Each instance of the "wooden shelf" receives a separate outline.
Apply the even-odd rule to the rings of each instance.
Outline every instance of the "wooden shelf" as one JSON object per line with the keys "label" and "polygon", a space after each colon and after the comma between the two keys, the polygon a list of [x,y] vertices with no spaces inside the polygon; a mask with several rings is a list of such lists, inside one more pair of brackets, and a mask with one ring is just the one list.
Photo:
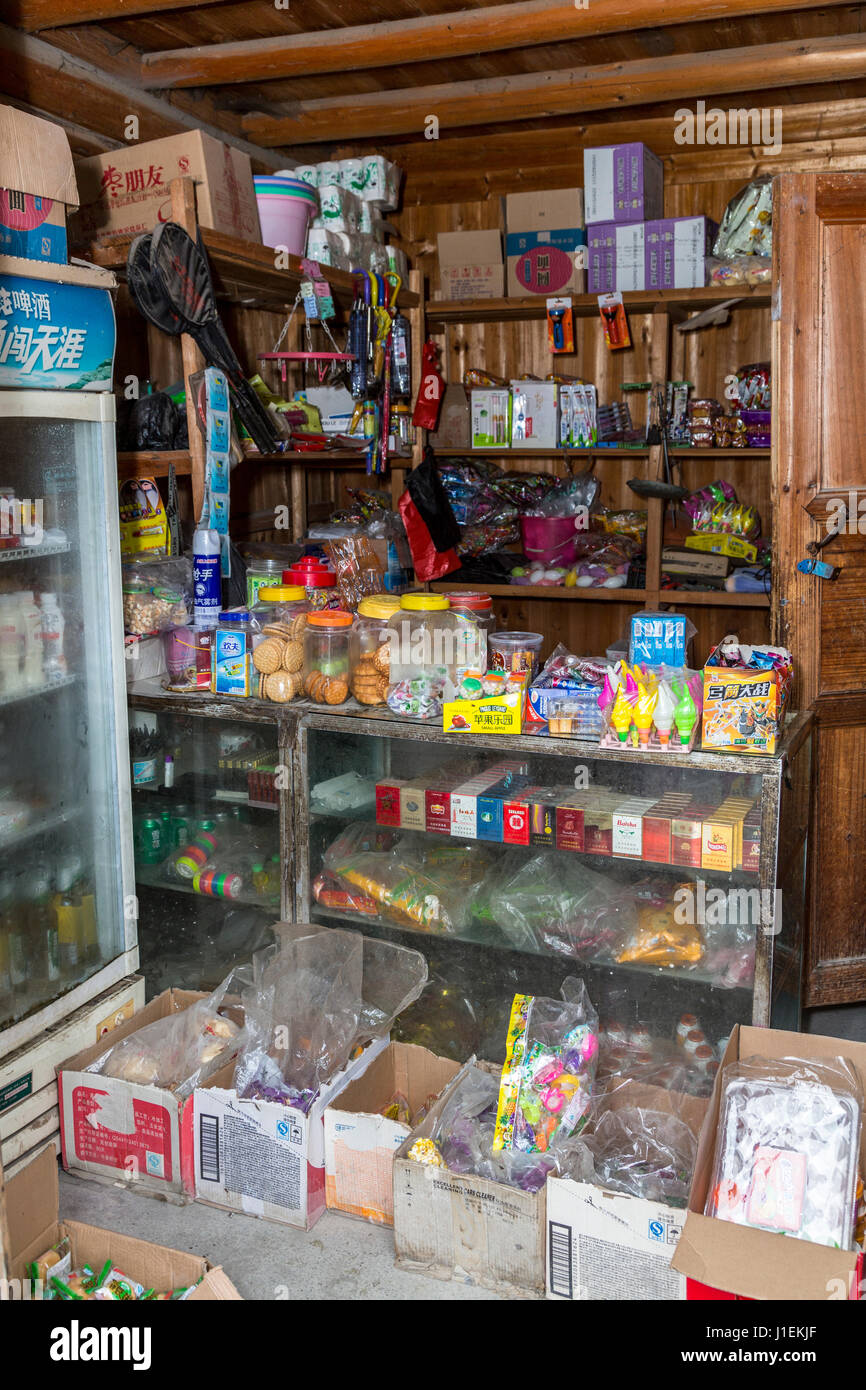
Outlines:
{"label": "wooden shelf", "polygon": [[698,591],[692,590],[608,589],[601,587],[576,587],[506,584],[488,585],[480,582],[469,584],[449,581],[447,577],[431,584],[430,588],[437,591],[468,592],[485,592],[496,598],[510,598],[534,601],[561,600],[569,601],[631,603],[646,606],[666,605],[677,608],[691,606],[710,606],[732,608],[769,608],[769,596],[755,593],[734,593],[716,590]]}
{"label": "wooden shelf", "polygon": [[[732,287],[710,286],[691,290],[665,290],[624,292],[623,299],[626,309],[636,313],[686,313],[695,312],[737,299],[736,308],[768,308],[771,301],[770,286]],[[546,318],[546,303],[543,296],[529,298],[493,299],[465,301],[430,300],[426,303],[427,330],[435,331],[448,324],[542,320]],[[574,314],[581,317],[595,317],[598,313],[598,295],[572,295]]]}
{"label": "wooden shelf", "polygon": [[498,446],[494,448],[472,448],[434,449],[437,458],[471,457],[506,458],[595,457],[638,458],[645,457],[649,452],[649,446],[642,445],[633,447],[616,446],[612,447],[596,446],[589,448],[517,448],[506,446]]}
{"label": "wooden shelf", "polygon": [[670,457],[699,459],[703,456],[709,458],[769,458],[771,454],[771,448],[733,448],[669,447],[669,453]]}
{"label": "wooden shelf", "polygon": [[167,477],[169,470],[169,466],[173,464],[177,475],[191,475],[191,454],[187,451],[135,451],[117,453],[118,476],[122,479],[144,476]]}
{"label": "wooden shelf", "polygon": [[[293,302],[303,275],[299,257],[289,255],[286,269],[275,268],[275,250],[257,243],[248,242],[202,227],[201,233],[208,256],[217,296],[250,307],[262,307],[286,312]],[[107,243],[90,246],[89,258],[97,265],[120,271],[124,270],[132,238],[118,238]],[[324,266],[322,271],[330,286],[335,301],[344,306],[350,305],[354,298],[354,281],[351,273]],[[400,290],[399,307],[404,310],[417,307],[420,302],[419,296],[404,286]]]}

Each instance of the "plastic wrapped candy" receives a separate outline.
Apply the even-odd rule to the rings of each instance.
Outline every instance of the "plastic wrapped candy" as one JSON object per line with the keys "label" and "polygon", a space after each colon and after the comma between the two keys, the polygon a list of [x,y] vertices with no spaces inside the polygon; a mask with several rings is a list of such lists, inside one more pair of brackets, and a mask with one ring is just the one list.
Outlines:
{"label": "plastic wrapped candy", "polygon": [[593,1155],[597,1183],[612,1190],[681,1208],[686,1206],[697,1149],[697,1138],[686,1122],[676,1115],[662,1111],[637,1107],[623,1107],[616,1110],[606,1110],[596,1121],[592,1132],[584,1141]]}
{"label": "plastic wrapped candy", "polygon": [[569,1138],[580,1125],[589,1106],[598,1053],[598,1020],[582,980],[567,980],[568,996],[561,1001],[520,994],[514,996],[508,1034],[506,1058],[501,1077],[493,1152],[504,1150],[535,1154],[549,1151],[556,1140]]}
{"label": "plastic wrapped candy", "polygon": [[748,411],[769,411],[771,407],[771,365],[765,362],[742,366],[737,371],[737,388],[740,407]]}
{"label": "plastic wrapped candy", "polygon": [[679,922],[672,902],[659,907],[650,905],[638,908],[638,929],[627,941],[617,959],[619,963],[639,964],[645,966],[686,968],[697,965],[703,957],[703,947],[697,927],[687,922]]}
{"label": "plastic wrapped candy", "polygon": [[240,972],[232,972],[209,997],[192,1004],[189,1008],[156,1020],[122,1039],[88,1066],[86,1070],[102,1075],[120,1078],[139,1085],[159,1086],[174,1091],[179,1097],[191,1095],[196,1086],[222,1067],[235,1055],[246,1036],[240,1025],[226,1014],[227,996],[236,992],[240,978]]}
{"label": "plastic wrapped candy", "polygon": [[790,1058],[772,1059],[753,1057],[724,1068],[714,1167],[705,1207],[705,1215],[845,1250],[852,1247],[863,1096],[852,1066],[842,1057],[823,1063]]}
{"label": "plastic wrapped candy", "polygon": [[772,250],[772,175],[761,175],[740,190],[729,202],[724,212],[713,248],[713,255],[718,258],[736,258],[746,255],[755,255],[770,258]]}
{"label": "plastic wrapped candy", "polygon": [[706,260],[707,284],[734,287],[745,286],[768,285],[772,283],[772,258],[759,255],[745,255],[734,258],[723,259],[712,257]]}
{"label": "plastic wrapped candy", "polygon": [[[472,1174],[534,1193],[543,1187],[548,1175],[558,1169],[555,1157],[546,1154],[496,1151],[494,1145],[499,1085],[497,1076],[475,1064],[473,1059],[455,1081],[443,1109],[434,1126],[430,1141],[441,1158],[442,1165],[455,1174]],[[435,1162],[425,1144],[425,1150],[417,1155],[418,1162]]]}
{"label": "plastic wrapped candy", "polygon": [[490,895],[490,915],[516,949],[563,955],[579,961],[612,960],[630,935],[638,929],[636,901],[627,889],[585,866],[576,855],[540,853],[527,860],[524,853],[508,855],[494,870],[495,886]]}

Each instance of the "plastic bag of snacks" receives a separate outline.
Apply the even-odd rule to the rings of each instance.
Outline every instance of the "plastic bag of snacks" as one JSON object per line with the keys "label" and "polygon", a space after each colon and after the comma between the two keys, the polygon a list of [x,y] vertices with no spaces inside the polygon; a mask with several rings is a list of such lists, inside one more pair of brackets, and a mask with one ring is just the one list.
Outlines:
{"label": "plastic bag of snacks", "polygon": [[764,362],[739,367],[737,371],[737,388],[740,407],[748,411],[769,411],[771,407],[771,364]]}
{"label": "plastic bag of snacks", "polygon": [[139,1085],[160,1086],[173,1091],[180,1097],[190,1095],[198,1084],[226,1064],[237,1051],[243,1036],[241,1026],[227,1015],[227,995],[236,993],[237,981],[232,972],[209,997],[192,1004],[189,1008],[157,1020],[122,1039],[87,1067],[87,1071],[106,1076],[120,1078]]}
{"label": "plastic bag of snacks", "polygon": [[625,1106],[616,1110],[607,1110],[599,1116],[585,1142],[593,1156],[596,1182],[608,1189],[680,1208],[686,1207],[697,1150],[697,1137],[687,1123],[675,1114],[646,1108]]}
{"label": "plastic bag of snacks", "polygon": [[125,1273],[108,1259],[101,1268],[95,1269],[86,1263],[80,1267],[72,1267],[70,1242],[67,1236],[58,1245],[30,1265],[29,1271],[32,1281],[40,1280],[45,1290],[43,1297],[47,1301],[178,1301],[188,1297],[195,1285],[159,1292],[142,1284]]}
{"label": "plastic bag of snacks", "polygon": [[308,1110],[320,1087],[344,1067],[354,1051],[375,1037],[386,1036],[396,1016],[420,995],[427,978],[427,963],[418,952],[349,932],[305,924],[284,924],[275,928],[277,944],[255,954],[242,994],[247,1020],[245,1042],[236,1070],[235,1083],[239,1096],[275,1100]]}
{"label": "plastic bag of snacks", "polygon": [[355,535],[326,541],[323,547],[337,577],[337,586],[341,593],[344,606],[353,610],[365,596],[381,593],[384,588],[384,570],[369,539],[363,535]]}
{"label": "plastic bag of snacks", "polygon": [[552,953],[582,961],[613,960],[623,941],[637,929],[637,906],[629,890],[584,866],[578,856],[565,854],[550,855],[546,851],[527,860],[523,854],[510,855],[493,870],[496,885],[490,897],[491,916],[515,948],[545,954]]}
{"label": "plastic bag of snacks", "polygon": [[674,967],[685,969],[698,965],[702,959],[704,950],[699,931],[694,922],[681,921],[673,900],[660,903],[644,903],[639,906],[637,930],[628,937],[617,959],[619,963],[638,964],[649,967]]}
{"label": "plastic bag of snacks", "polygon": [[723,1069],[720,1113],[712,1178],[704,1215],[844,1250],[852,1248],[863,1097],[855,1072],[846,1058],[820,1063],[792,1058],[770,1060],[754,1056]]}
{"label": "plastic bag of snacks", "polygon": [[122,597],[125,632],[129,635],[141,636],[185,625],[193,618],[192,567],[190,558],[181,556],[148,558],[144,557],[125,563],[122,568]]}
{"label": "plastic bag of snacks", "polygon": [[546,1153],[558,1139],[565,1140],[581,1127],[589,1107],[598,1054],[598,1019],[582,980],[567,980],[562,1001],[517,993],[514,998],[508,1032],[506,1058],[501,1077],[493,1150]]}
{"label": "plastic bag of snacks", "polygon": [[744,187],[729,201],[722,218],[713,248],[713,255],[718,258],[735,259],[745,255],[755,255],[770,258],[772,250],[772,175],[761,175]]}
{"label": "plastic bag of snacks", "polygon": [[769,285],[772,281],[772,259],[768,256],[753,254],[724,259],[711,257],[706,260],[707,284],[729,286],[734,289],[741,286]]}

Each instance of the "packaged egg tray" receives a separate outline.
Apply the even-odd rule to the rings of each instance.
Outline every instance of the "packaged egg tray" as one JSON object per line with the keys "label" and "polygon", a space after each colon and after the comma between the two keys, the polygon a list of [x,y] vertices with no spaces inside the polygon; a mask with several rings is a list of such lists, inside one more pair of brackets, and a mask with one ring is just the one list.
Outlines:
{"label": "packaged egg tray", "polygon": [[713,1177],[705,1208],[706,1215],[827,1246],[850,1250],[853,1238],[855,1194],[859,1156],[862,1098],[855,1076],[843,1058],[831,1064],[816,1064],[790,1059],[775,1061],[753,1058],[725,1070]]}

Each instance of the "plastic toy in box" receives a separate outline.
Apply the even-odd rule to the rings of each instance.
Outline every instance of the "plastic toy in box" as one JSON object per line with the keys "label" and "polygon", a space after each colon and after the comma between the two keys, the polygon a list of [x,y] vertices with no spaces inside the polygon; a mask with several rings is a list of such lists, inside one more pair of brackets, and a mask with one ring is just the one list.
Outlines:
{"label": "plastic toy in box", "polygon": [[779,745],[793,677],[793,668],[791,654],[785,648],[740,644],[736,636],[727,636],[710,656],[704,669],[702,732],[702,747],[716,751],[763,755],[774,755]]}
{"label": "plastic toy in box", "polygon": [[527,692],[527,673],[506,673],[501,671],[475,672],[469,671],[462,676],[454,699],[443,703],[443,731],[455,733],[489,732],[503,734],[522,734]]}

